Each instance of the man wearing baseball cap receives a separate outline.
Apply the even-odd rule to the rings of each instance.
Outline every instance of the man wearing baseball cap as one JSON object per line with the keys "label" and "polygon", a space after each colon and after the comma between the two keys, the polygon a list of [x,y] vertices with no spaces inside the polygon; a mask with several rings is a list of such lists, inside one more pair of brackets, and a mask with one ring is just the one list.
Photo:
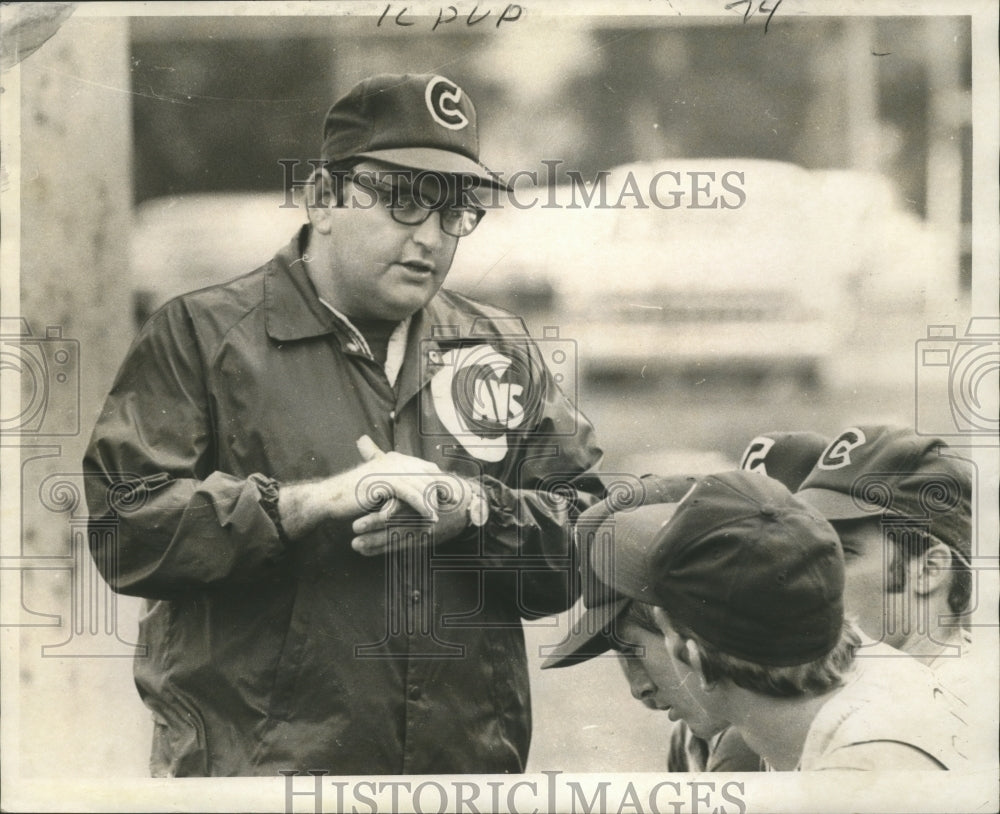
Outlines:
{"label": "man wearing baseball cap", "polygon": [[269,263],[242,278],[176,298],[148,320],[128,354],[97,424],[84,462],[95,560],[114,590],[147,598],[134,679],[155,723],[151,767],[154,775],[265,775],[308,770],[343,774],[496,773],[524,771],[530,740],[529,688],[521,619],[561,612],[579,593],[566,528],[600,487],[586,475],[601,458],[589,423],[561,393],[520,319],[442,288],[460,240],[481,223],[477,193],[504,187],[480,162],[476,111],[467,93],[451,79],[434,75],[378,75],[360,83],[332,106],[325,120],[320,166],[306,195],[309,222]]}
{"label": "man wearing baseball cap", "polygon": [[[729,722],[772,769],[960,769],[967,765],[960,748],[966,729],[930,670],[912,659],[889,657],[896,651],[876,644],[871,654],[888,658],[854,659],[861,640],[843,613],[844,566],[839,541],[832,527],[776,480],[741,470],[701,478],[679,503],[648,505],[608,515],[599,522],[588,557],[596,579],[628,598],[649,605],[663,636],[675,683],[660,687],[657,703],[692,724],[713,720]],[[578,526],[589,522],[585,511]]]}
{"label": "man wearing baseball cap", "polygon": [[905,652],[932,667],[946,685],[964,699],[969,678],[968,661],[971,640],[965,623],[971,600],[971,473],[969,464],[956,456],[941,439],[920,436],[909,429],[884,425],[863,425],[844,429],[829,443],[796,495],[816,508],[836,529],[844,549],[846,577],[845,608],[867,635]]}

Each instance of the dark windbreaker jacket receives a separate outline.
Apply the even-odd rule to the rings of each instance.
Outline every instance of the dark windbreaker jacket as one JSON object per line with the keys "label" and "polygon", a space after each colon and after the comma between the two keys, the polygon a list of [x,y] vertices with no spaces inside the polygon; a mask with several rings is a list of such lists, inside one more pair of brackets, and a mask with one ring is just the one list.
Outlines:
{"label": "dark windbreaker jacket", "polygon": [[[98,420],[84,461],[93,556],[114,590],[146,598],[135,665],[136,685],[155,719],[152,772],[177,775],[274,775],[281,770],[325,770],[335,774],[492,773],[524,771],[532,727],[522,619],[560,612],[578,596],[568,521],[593,500],[582,477],[601,458],[589,424],[556,387],[539,351],[506,313],[443,290],[412,319],[404,362],[394,388],[341,321],[319,302],[300,260],[305,231],[265,266],[240,279],[176,298],[151,317],[130,349]],[[488,525],[457,538],[366,558],[350,549],[350,521],[329,522],[299,540],[286,542],[263,507],[255,473],[284,482],[323,478],[359,465],[356,438],[367,433],[381,448],[420,457],[482,483],[492,505]]]}

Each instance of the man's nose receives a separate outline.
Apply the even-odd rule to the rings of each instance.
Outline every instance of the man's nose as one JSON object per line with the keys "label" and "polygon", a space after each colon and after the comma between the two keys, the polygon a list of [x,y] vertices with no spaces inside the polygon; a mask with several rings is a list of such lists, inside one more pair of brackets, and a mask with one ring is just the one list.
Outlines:
{"label": "man's nose", "polygon": [[440,227],[440,215],[438,211],[433,211],[427,219],[422,223],[414,227],[412,235],[414,242],[430,250],[434,250],[440,245],[442,238],[442,231]]}

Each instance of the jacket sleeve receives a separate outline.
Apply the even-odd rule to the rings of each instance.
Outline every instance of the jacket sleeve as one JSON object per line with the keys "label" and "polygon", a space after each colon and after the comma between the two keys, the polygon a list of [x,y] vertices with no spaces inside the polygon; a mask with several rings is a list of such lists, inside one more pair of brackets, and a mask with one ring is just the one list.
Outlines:
{"label": "jacket sleeve", "polygon": [[211,399],[207,384],[205,352],[182,300],[175,300],[150,319],[129,351],[100,414],[84,457],[85,489],[90,514],[92,554],[104,578],[115,591],[144,597],[168,599],[231,581],[249,581],[263,576],[281,557],[285,546],[260,500],[261,496],[255,481],[216,471]]}
{"label": "jacket sleeve", "polygon": [[537,381],[544,389],[538,408],[538,420],[531,422],[531,429],[513,435],[512,464],[503,480],[484,475],[483,482],[490,504],[489,518],[485,528],[488,554],[515,562],[520,574],[521,615],[528,619],[564,611],[575,602],[580,592],[572,529],[578,515],[601,498],[606,490],[595,473],[603,455],[595,440],[593,426],[560,390],[539,356],[536,364]]}

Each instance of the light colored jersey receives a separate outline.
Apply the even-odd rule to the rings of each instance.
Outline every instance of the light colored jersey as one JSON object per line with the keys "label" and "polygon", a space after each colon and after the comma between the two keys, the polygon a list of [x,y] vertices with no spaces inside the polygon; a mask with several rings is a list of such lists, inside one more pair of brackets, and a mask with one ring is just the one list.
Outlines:
{"label": "light colored jersey", "polygon": [[961,769],[968,767],[967,725],[953,695],[946,690],[928,667],[883,643],[862,649],[844,687],[836,692],[817,714],[808,732],[799,765],[800,770],[842,769],[881,770],[900,768],[918,768],[914,762],[926,761],[926,768]]}
{"label": "light colored jersey", "polygon": [[963,628],[961,632],[960,647],[957,651],[954,647],[948,648],[927,664],[945,687],[953,692],[961,703],[963,708],[967,708],[970,702],[970,694],[974,671],[971,667],[972,648],[971,633]]}

